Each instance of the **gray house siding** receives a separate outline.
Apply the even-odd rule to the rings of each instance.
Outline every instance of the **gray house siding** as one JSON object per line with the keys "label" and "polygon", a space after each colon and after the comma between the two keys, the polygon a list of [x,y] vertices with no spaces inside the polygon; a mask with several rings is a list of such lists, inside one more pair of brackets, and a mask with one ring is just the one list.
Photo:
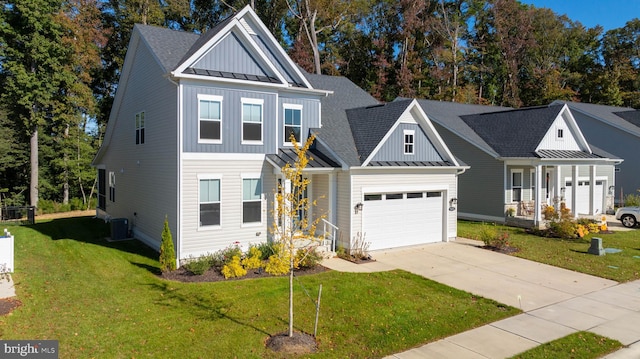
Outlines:
{"label": "gray house siding", "polygon": [[261,37],[256,35],[252,35],[252,37],[261,49],[266,55],[267,57],[275,67],[284,77],[289,83],[295,83],[294,78],[288,70],[284,68],[281,62],[278,58],[270,49],[265,43]]}
{"label": "gray house siding", "polygon": [[504,217],[503,187],[504,175],[504,164],[462,139],[437,123],[433,122],[436,129],[446,143],[453,155],[472,167],[458,177],[458,217],[465,218],[469,216],[476,218],[483,216]]}
{"label": "gray house siding", "polygon": [[284,107],[286,105],[297,105],[302,106],[301,127],[301,142],[304,143],[308,135],[310,128],[316,128],[320,127],[320,100],[288,97],[279,97],[279,106],[278,111],[279,115],[277,132],[278,134],[278,146],[284,146],[282,145],[290,139],[285,138],[284,127],[284,118],[285,114]]}
{"label": "gray house siding", "polygon": [[[276,153],[276,119],[278,111],[277,106],[277,94],[272,93],[220,87],[211,87],[192,85],[186,85],[184,89],[184,123],[183,127],[184,135],[184,152],[251,153]],[[222,104],[221,115],[222,119],[221,144],[199,143],[198,94],[222,96]],[[264,100],[263,107],[262,144],[242,144],[242,98],[260,99]]]}
{"label": "gray house siding", "polygon": [[254,57],[240,41],[235,34],[231,32],[206,54],[193,65],[194,68],[205,69],[263,76],[274,74],[269,73],[261,66],[257,63]]}
{"label": "gray house siding", "polygon": [[[154,247],[159,248],[161,232],[166,215],[171,228],[176,234],[177,224],[177,135],[178,130],[176,98],[177,87],[163,77],[163,72],[151,55],[146,47],[138,42],[127,85],[119,89],[123,94],[120,106],[114,109],[118,125],[113,130],[109,152],[105,155],[103,163],[107,173],[107,187],[109,172],[114,172],[116,178],[115,195],[115,203],[109,200],[107,191],[106,211],[111,218],[127,218],[134,235]],[[135,115],[141,111],[145,111],[145,143],[136,145]],[[154,89],[153,94],[148,91],[149,87]]]}
{"label": "gray house siding", "polygon": [[[415,124],[399,124],[398,126],[374,156],[372,161],[441,161],[443,160],[419,125]],[[414,154],[404,154],[404,130],[410,130],[414,131]]]}
{"label": "gray house siding", "polygon": [[640,138],[629,133],[618,129],[577,111],[574,111],[573,114],[588,142],[593,145],[603,149],[608,152],[615,155],[625,160],[621,164],[616,167],[620,170],[615,175],[615,183],[616,201],[620,202],[621,192],[623,197],[628,194],[637,194],[636,190],[640,189],[640,167],[636,159],[638,153],[640,153]]}

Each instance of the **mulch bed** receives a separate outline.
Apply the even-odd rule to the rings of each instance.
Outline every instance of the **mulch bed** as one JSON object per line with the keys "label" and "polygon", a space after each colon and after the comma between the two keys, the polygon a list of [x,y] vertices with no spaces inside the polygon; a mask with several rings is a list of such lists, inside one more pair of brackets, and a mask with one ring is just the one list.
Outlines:
{"label": "mulch bed", "polygon": [[10,313],[16,308],[20,306],[22,304],[19,300],[12,298],[4,298],[0,299],[0,316],[8,315]]}
{"label": "mulch bed", "polygon": [[[201,275],[196,275],[181,267],[174,271],[161,274],[160,276],[164,279],[182,282],[209,282],[226,281],[250,279],[257,278],[272,277],[274,276],[263,271],[253,270],[248,271],[247,275],[239,278],[233,278],[225,279],[223,275],[216,269],[210,269]],[[299,276],[320,273],[330,270],[323,266],[319,265],[315,267],[300,269],[294,271],[294,275]]]}
{"label": "mulch bed", "polygon": [[488,246],[484,245],[486,246],[480,247],[482,248],[493,251],[505,254],[510,254],[515,253],[519,251],[519,249],[515,247],[507,246],[502,247]]}

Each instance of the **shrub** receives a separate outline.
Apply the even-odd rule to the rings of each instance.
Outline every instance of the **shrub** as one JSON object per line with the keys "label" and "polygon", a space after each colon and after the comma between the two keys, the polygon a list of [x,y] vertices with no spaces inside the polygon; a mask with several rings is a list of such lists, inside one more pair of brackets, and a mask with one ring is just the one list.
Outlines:
{"label": "shrub", "polygon": [[239,256],[233,256],[229,263],[224,265],[221,271],[222,275],[227,279],[233,277],[241,277],[247,275],[247,270],[241,265],[241,261]]}
{"label": "shrub", "polygon": [[298,249],[296,252],[296,256],[294,262],[295,268],[303,268],[307,269],[310,268],[314,268],[322,261],[322,256],[317,252],[316,248],[306,248],[302,249]]}
{"label": "shrub", "polygon": [[369,257],[368,249],[370,245],[370,242],[366,242],[364,234],[358,232],[353,242],[353,246],[351,250],[351,256],[357,259],[368,259]]}
{"label": "shrub", "polygon": [[202,275],[213,266],[212,265],[211,256],[204,256],[197,258],[189,258],[185,264],[184,263],[184,268],[195,275]]}
{"label": "shrub", "polygon": [[275,254],[275,251],[271,244],[267,242],[262,242],[254,246],[261,252],[261,257],[260,259],[264,260],[268,260],[271,255]]}
{"label": "shrub", "polygon": [[268,260],[268,261],[265,267],[265,271],[270,274],[275,275],[283,275],[289,273],[290,268],[290,264],[288,256],[276,254],[271,255]]}
{"label": "shrub", "polygon": [[640,206],[640,195],[634,194],[629,194],[625,196],[624,201],[624,206]]}
{"label": "shrub", "polygon": [[484,223],[479,234],[479,239],[482,240],[485,246],[502,249],[506,248],[509,244],[510,234],[506,231],[499,232],[495,225],[491,226]]}
{"label": "shrub", "polygon": [[548,226],[549,236],[554,237],[569,239],[576,238],[578,234],[577,229],[578,224],[575,222],[567,220],[562,220],[560,221],[554,221],[549,223]]}
{"label": "shrub", "polygon": [[220,268],[226,264],[228,264],[232,261],[233,257],[238,256],[236,257],[241,258],[243,254],[238,244],[234,243],[228,247],[217,252],[212,256],[212,265],[216,267]]}
{"label": "shrub", "polygon": [[241,262],[242,266],[246,269],[257,269],[262,267],[262,258],[261,260],[262,255],[261,251],[255,246],[250,246],[248,254]]}
{"label": "shrub", "polygon": [[160,250],[160,256],[159,260],[162,273],[163,272],[172,271],[176,269],[176,259],[174,246],[171,232],[169,226],[167,217],[165,217],[164,225],[162,233],[162,238]]}

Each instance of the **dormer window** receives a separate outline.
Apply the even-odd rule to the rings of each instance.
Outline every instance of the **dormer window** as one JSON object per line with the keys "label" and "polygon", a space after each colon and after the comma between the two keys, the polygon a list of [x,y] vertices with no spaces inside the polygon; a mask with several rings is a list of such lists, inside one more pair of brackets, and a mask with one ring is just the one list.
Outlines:
{"label": "dormer window", "polygon": [[292,135],[297,143],[301,143],[301,121],[302,105],[284,104],[284,140],[283,142],[287,145],[292,145],[292,139],[291,141]]}
{"label": "dormer window", "polygon": [[414,153],[414,143],[415,131],[411,130],[404,130],[404,154],[407,155],[413,155]]}

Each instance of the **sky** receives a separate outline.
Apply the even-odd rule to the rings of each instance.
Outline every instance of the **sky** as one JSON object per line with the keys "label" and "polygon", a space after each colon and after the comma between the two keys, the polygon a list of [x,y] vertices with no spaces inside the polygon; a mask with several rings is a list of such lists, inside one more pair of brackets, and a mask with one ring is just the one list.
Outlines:
{"label": "sky", "polygon": [[571,20],[580,22],[586,27],[591,28],[597,25],[603,26],[605,32],[612,29],[624,27],[625,23],[630,20],[636,18],[640,18],[640,0],[520,0],[520,3],[531,4],[539,8],[548,8],[560,15],[566,14]]}

